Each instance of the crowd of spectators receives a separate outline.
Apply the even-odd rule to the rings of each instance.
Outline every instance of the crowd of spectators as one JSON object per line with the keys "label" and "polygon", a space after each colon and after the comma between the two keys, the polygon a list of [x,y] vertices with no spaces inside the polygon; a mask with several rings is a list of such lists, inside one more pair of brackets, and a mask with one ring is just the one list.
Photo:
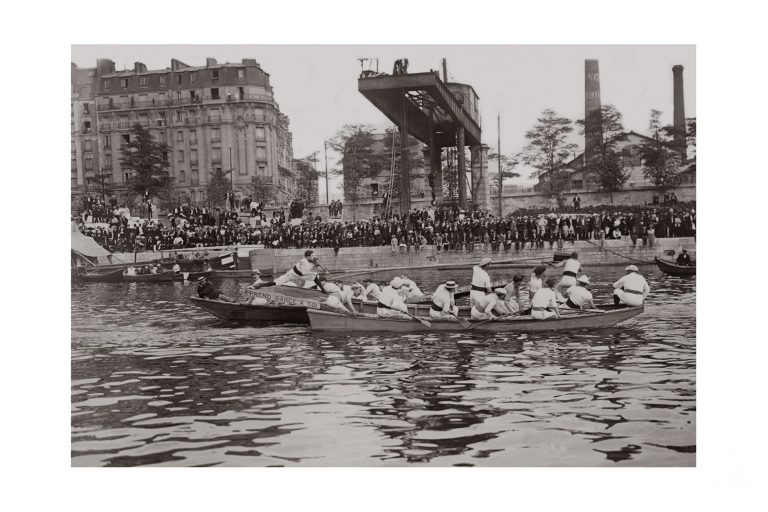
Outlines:
{"label": "crowd of spectators", "polygon": [[239,216],[236,211],[189,206],[174,209],[166,223],[155,219],[133,220],[118,207],[109,212],[106,223],[83,231],[111,252],[126,252],[234,245],[261,245],[271,248],[305,248],[361,246],[391,246],[393,252],[420,251],[425,246],[434,246],[437,251],[468,251],[479,250],[506,251],[528,249],[560,248],[577,240],[594,240],[631,238],[634,244],[653,244],[656,238],[696,236],[695,202],[663,206],[645,205],[604,205],[582,207],[577,213],[574,208],[566,207],[555,213],[546,208],[531,208],[519,209],[502,219],[495,217],[488,211],[475,211],[470,214],[448,207],[416,209],[406,214],[395,213],[356,221],[324,221],[319,215],[313,218],[309,213],[301,222],[287,220],[284,210],[274,210],[270,218],[258,207],[252,209],[252,218]]}

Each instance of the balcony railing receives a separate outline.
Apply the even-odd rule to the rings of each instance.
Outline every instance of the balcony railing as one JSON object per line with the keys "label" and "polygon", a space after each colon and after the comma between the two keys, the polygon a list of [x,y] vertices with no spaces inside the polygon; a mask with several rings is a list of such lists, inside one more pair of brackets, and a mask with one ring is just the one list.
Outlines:
{"label": "balcony railing", "polygon": [[152,108],[167,107],[171,103],[167,100],[152,99],[154,100],[134,100],[127,102],[112,102],[108,104],[98,104],[98,111],[123,110],[127,110],[141,108]]}

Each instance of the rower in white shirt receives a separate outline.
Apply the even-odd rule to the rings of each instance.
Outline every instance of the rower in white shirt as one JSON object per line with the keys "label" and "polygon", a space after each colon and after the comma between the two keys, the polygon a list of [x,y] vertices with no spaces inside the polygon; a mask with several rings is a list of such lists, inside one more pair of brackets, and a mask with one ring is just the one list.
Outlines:
{"label": "rower in white shirt", "polygon": [[562,277],[557,286],[559,288],[568,288],[576,285],[576,276],[581,270],[581,265],[578,259],[578,255],[576,252],[572,252],[568,259],[562,261],[552,265],[554,267],[564,267]]}
{"label": "rower in white shirt", "polygon": [[470,315],[473,320],[495,320],[498,316],[493,314],[493,312],[499,304],[497,293],[493,292],[484,295],[475,300],[475,302],[472,306]]}
{"label": "rower in white shirt", "polygon": [[554,316],[560,317],[554,288],[557,282],[555,278],[548,278],[545,283],[545,286],[536,292],[531,302],[532,310],[531,315],[534,319],[541,320],[545,320]]}
{"label": "rower in white shirt", "polygon": [[381,293],[381,289],[377,283],[370,279],[366,279],[362,282],[365,286],[365,293],[371,300],[375,300],[379,297]]}
{"label": "rower in white shirt", "polygon": [[377,301],[381,303],[377,308],[377,314],[382,317],[399,318],[411,318],[404,313],[408,313],[408,309],[398,290],[404,285],[400,277],[396,277],[391,281],[389,286],[384,287]]}
{"label": "rower in white shirt", "polygon": [[301,260],[290,269],[274,281],[276,286],[286,286],[303,287],[306,281],[312,282],[318,273],[318,268],[317,256],[313,256],[313,250],[307,250]]}
{"label": "rower in white shirt", "polygon": [[648,284],[644,277],[638,273],[638,268],[634,265],[630,265],[625,268],[626,274],[613,284],[614,292],[613,300],[615,305],[624,304],[631,306],[639,306],[643,304],[650,291]]}
{"label": "rower in white shirt", "polygon": [[432,303],[430,310],[430,318],[437,319],[445,319],[456,320],[455,315],[458,315],[459,310],[455,303],[455,298],[454,294],[458,286],[456,281],[450,280],[440,284],[431,297]]}
{"label": "rower in white shirt", "polygon": [[497,310],[502,307],[506,310],[502,314],[519,314],[523,308],[520,288],[523,276],[519,274],[514,274],[512,281],[502,288],[498,288],[495,290],[499,297],[499,306],[497,306]]}
{"label": "rower in white shirt", "polygon": [[585,309],[589,308],[593,309],[597,309],[594,302],[592,294],[589,290],[588,287],[590,283],[588,276],[582,275],[576,279],[577,284],[567,289],[566,292],[568,298],[564,306],[571,309]]}
{"label": "rower in white shirt", "polygon": [[353,299],[358,299],[362,301],[368,301],[369,299],[362,284],[356,281],[351,284],[352,296]]}
{"label": "rower in white shirt", "polygon": [[419,289],[418,285],[405,274],[400,276],[402,280],[404,285],[407,286],[407,291],[405,294],[405,301],[415,301],[424,298],[423,292]]}
{"label": "rower in white shirt", "polygon": [[535,267],[530,279],[529,284],[529,303],[538,291],[542,288],[543,284],[543,276],[547,268],[543,265],[538,265],[540,266]]}
{"label": "rower in white shirt", "polygon": [[474,306],[475,302],[489,294],[493,295],[495,296],[491,287],[491,280],[487,270],[492,262],[491,258],[483,258],[479,264],[473,267],[473,274],[471,283],[470,300],[470,305]]}
{"label": "rower in white shirt", "polygon": [[346,285],[345,286],[341,280],[336,280],[323,283],[323,287],[328,295],[326,302],[326,305],[342,312],[347,313],[358,314],[351,301],[352,295],[352,290],[350,286]]}

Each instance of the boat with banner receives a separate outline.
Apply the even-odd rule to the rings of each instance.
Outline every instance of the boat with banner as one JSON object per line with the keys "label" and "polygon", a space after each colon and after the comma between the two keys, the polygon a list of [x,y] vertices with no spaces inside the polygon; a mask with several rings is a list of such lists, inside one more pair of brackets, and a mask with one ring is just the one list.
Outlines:
{"label": "boat with banner", "polygon": [[463,328],[457,321],[445,320],[431,320],[427,317],[422,317],[417,321],[413,319],[383,318],[373,315],[351,315],[316,309],[308,309],[307,314],[313,331],[343,333],[380,332],[407,334],[438,331],[443,332],[474,332],[521,333],[555,331],[571,331],[609,327],[634,317],[643,312],[645,306],[628,307],[607,305],[598,310],[561,310],[562,317],[538,321],[530,316],[518,316],[492,321],[471,321],[469,327]]}
{"label": "boat with banner", "polygon": [[654,260],[659,270],[665,273],[676,276],[690,276],[696,274],[696,268],[694,261],[691,266],[687,266],[679,265],[674,262],[656,257]]}

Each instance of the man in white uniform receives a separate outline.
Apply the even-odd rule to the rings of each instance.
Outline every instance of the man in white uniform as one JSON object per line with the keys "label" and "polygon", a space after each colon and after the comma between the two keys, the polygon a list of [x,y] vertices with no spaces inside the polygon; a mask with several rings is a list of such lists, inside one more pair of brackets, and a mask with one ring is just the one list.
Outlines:
{"label": "man in white uniform", "polygon": [[576,279],[577,285],[570,287],[566,291],[568,298],[564,307],[572,309],[584,309],[589,308],[596,309],[592,294],[587,287],[590,285],[588,277],[589,276],[583,275]]}
{"label": "man in white uniform", "polygon": [[553,265],[553,267],[564,267],[562,278],[558,284],[558,288],[569,288],[576,285],[576,276],[581,270],[581,265],[578,259],[578,254],[574,251],[568,259]]}
{"label": "man in white uniform", "polygon": [[366,285],[365,288],[365,294],[372,300],[376,300],[381,294],[381,289],[373,280],[367,279],[362,282]]}
{"label": "man in white uniform", "polygon": [[645,299],[650,292],[650,289],[644,277],[638,273],[638,269],[635,265],[630,265],[625,268],[626,274],[613,284],[614,290],[614,304],[625,304],[631,306],[639,306],[643,304]]}
{"label": "man in white uniform", "polygon": [[307,250],[304,257],[295,265],[285,273],[275,280],[275,285],[280,286],[287,286],[302,287],[306,281],[313,281],[318,272],[317,265],[317,257],[313,255],[313,250]]}
{"label": "man in white uniform", "polygon": [[531,315],[534,319],[543,320],[556,316],[560,318],[555,292],[554,288],[557,282],[555,278],[548,278],[545,283],[545,286],[536,292],[531,302],[532,310]]}
{"label": "man in white uniform", "polygon": [[403,313],[408,313],[408,309],[398,290],[404,285],[400,277],[395,277],[391,282],[389,286],[385,286],[377,300],[382,304],[377,309],[377,314],[382,317],[399,318],[411,318]]}
{"label": "man in white uniform", "polygon": [[439,286],[431,296],[432,304],[430,310],[430,318],[437,319],[448,319],[455,320],[454,315],[458,315],[459,308],[455,304],[455,291],[458,287],[456,281],[449,280]]}
{"label": "man in white uniform", "polygon": [[498,298],[496,293],[492,292],[478,298],[473,305],[471,311],[471,318],[475,320],[493,320],[497,318],[497,316],[493,314],[493,310],[498,306]]}
{"label": "man in white uniform", "polygon": [[327,282],[323,284],[325,291],[328,295],[326,302],[327,305],[341,312],[346,313],[358,314],[351,301],[352,295],[352,290],[350,286],[343,284],[341,280],[336,280],[331,282]]}
{"label": "man in white uniform", "polygon": [[407,292],[405,293],[405,297],[406,301],[415,301],[424,298],[423,292],[419,289],[418,285],[405,274],[400,276],[402,280],[404,285],[407,286]]}
{"label": "man in white uniform", "polygon": [[366,301],[370,300],[368,297],[362,284],[356,281],[351,284],[352,296],[353,299],[358,299],[362,301]]}
{"label": "man in white uniform", "polygon": [[483,258],[479,264],[473,267],[473,274],[471,283],[470,300],[470,305],[474,306],[475,302],[489,294],[495,296],[491,287],[491,280],[487,270],[489,267],[491,262],[491,258]]}

